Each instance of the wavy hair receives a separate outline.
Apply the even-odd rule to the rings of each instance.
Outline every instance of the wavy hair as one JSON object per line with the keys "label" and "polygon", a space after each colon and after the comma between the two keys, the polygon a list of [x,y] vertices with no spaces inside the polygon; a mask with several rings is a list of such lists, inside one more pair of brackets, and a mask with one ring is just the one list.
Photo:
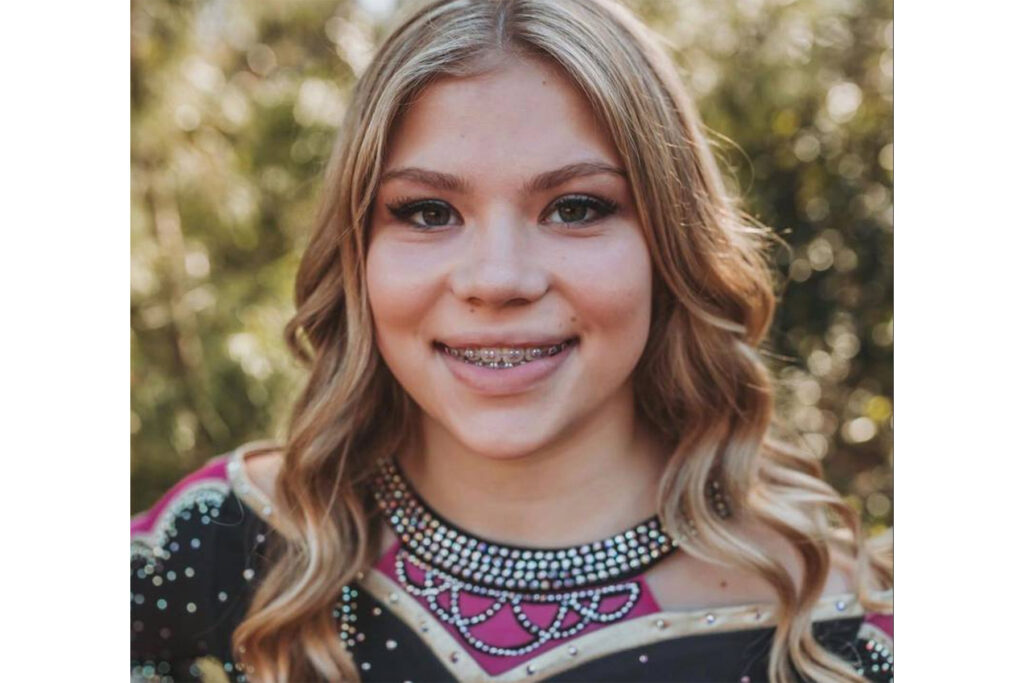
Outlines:
{"label": "wavy hair", "polygon": [[[821,597],[836,548],[857,559],[856,588],[863,605],[880,609],[869,588],[892,586],[891,557],[866,550],[857,516],[822,478],[820,462],[772,436],[774,392],[771,373],[758,352],[774,313],[773,277],[764,255],[771,233],[745,216],[726,192],[699,117],[659,39],[626,9],[611,0],[436,0],[417,9],[389,35],[356,86],[331,159],[316,227],[299,269],[296,286],[297,312],[285,331],[290,348],[310,368],[309,380],[294,408],[275,493],[277,534],[271,565],[234,637],[235,652],[253,681],[358,680],[358,673],[338,637],[332,613],[338,589],[372,564],[379,531],[367,485],[377,457],[396,452],[413,433],[416,407],[388,370],[375,347],[365,276],[369,218],[389,136],[404,104],[435,79],[478,74],[503,56],[541,58],[559,66],[582,92],[604,124],[624,164],[655,271],[653,315],[648,344],[634,373],[638,411],[675,447],[661,477],[657,512],[683,551],[703,559],[743,568],[768,580],[776,592],[780,609],[768,667],[772,681],[863,679],[817,643],[811,633],[812,607]],[[714,511],[708,488],[714,480],[722,486],[735,516],[773,529],[791,544],[803,563],[800,580]]]}

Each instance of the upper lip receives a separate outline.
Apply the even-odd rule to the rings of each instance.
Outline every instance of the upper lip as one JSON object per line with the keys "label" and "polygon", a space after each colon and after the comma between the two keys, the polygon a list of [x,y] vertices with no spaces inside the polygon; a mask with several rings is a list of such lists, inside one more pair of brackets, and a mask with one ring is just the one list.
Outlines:
{"label": "upper lip", "polygon": [[467,333],[454,335],[441,339],[436,339],[439,343],[452,348],[475,347],[539,347],[556,345],[574,338],[573,336],[543,334],[545,333],[516,332],[499,333]]}

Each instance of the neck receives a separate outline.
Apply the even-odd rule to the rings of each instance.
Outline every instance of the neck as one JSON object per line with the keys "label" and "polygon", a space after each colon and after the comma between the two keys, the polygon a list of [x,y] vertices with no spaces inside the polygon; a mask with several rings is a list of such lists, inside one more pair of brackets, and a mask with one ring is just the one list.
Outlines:
{"label": "neck", "polygon": [[423,415],[419,442],[400,454],[399,461],[412,486],[432,508],[466,532],[497,542],[528,547],[562,547],[590,542],[619,532],[655,514],[657,489],[666,454],[649,431],[636,418],[631,392],[624,391],[557,439],[532,452],[513,457],[498,458],[468,449],[440,424]]}

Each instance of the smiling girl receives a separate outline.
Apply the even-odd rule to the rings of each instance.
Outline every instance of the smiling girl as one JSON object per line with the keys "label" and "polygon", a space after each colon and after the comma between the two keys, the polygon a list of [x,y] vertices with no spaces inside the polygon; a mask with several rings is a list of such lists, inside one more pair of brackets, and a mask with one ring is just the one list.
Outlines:
{"label": "smiling girl", "polygon": [[441,0],[419,9],[388,38],[356,87],[329,172],[322,212],[297,278],[297,313],[287,332],[293,349],[310,367],[310,379],[295,408],[287,444],[246,446],[189,477],[133,524],[133,672],[138,678],[200,677],[211,656],[235,680],[680,680],[691,681],[892,680],[891,554],[865,549],[856,516],[824,480],[816,459],[771,439],[773,384],[757,349],[771,321],[774,303],[763,231],[745,223],[725,192],[695,111],[657,40],[622,7],[603,0]]}

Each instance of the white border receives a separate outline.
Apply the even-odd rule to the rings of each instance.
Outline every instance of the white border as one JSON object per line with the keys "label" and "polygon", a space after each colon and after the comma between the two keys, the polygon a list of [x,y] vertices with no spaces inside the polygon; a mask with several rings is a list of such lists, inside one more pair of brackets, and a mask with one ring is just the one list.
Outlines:
{"label": "white border", "polygon": [[1024,601],[1019,590],[1019,522],[1024,450],[1018,426],[1022,423],[1021,280],[1024,270],[1024,222],[1019,202],[1024,193],[1021,76],[1024,54],[1020,32],[1021,11],[1017,4],[988,0],[971,4],[896,2],[897,83],[896,102],[897,175],[896,206],[896,404],[898,412],[895,517],[901,531],[897,548],[900,601],[896,607],[901,681],[1000,680],[1018,670],[1019,618]]}
{"label": "white border", "polygon": [[3,135],[0,294],[4,321],[0,341],[3,360],[4,493],[0,500],[0,532],[4,545],[5,622],[16,630],[17,652],[4,659],[5,680],[32,681],[60,677],[72,669],[87,678],[128,676],[129,614],[126,556],[129,504],[129,4],[125,2],[65,2],[57,1],[19,3],[5,7],[0,55],[3,91],[0,124]]}

